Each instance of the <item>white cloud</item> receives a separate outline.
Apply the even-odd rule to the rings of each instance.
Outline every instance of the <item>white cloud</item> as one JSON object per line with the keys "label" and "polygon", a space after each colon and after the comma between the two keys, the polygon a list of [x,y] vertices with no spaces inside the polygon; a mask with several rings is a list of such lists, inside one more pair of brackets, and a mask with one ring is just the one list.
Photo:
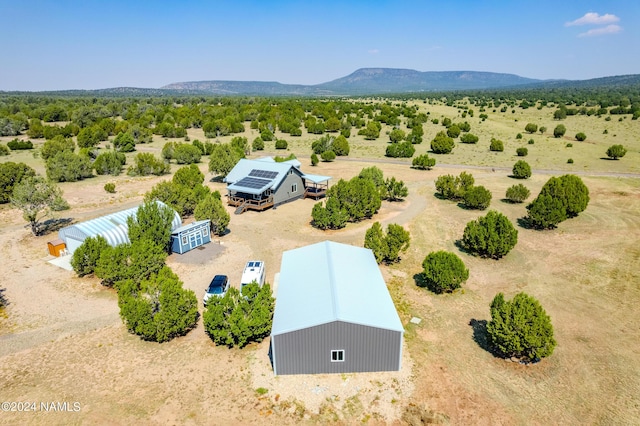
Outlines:
{"label": "white cloud", "polygon": [[586,32],[578,34],[578,37],[586,37],[603,35],[610,34],[614,34],[622,31],[622,27],[617,25],[613,24],[598,28],[592,29]]}
{"label": "white cloud", "polygon": [[379,53],[379,50],[377,49],[372,49],[368,50],[369,55],[370,54],[373,54],[374,55]]}
{"label": "white cloud", "polygon": [[590,12],[580,18],[570,22],[566,22],[565,26],[591,25],[598,25],[611,24],[619,21],[621,19],[614,14],[609,14],[599,15],[598,13]]}

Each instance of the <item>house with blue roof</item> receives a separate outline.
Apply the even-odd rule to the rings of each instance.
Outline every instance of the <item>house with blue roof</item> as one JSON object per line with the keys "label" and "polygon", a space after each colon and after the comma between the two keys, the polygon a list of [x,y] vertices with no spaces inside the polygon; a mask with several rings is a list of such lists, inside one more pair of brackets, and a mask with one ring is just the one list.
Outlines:
{"label": "house with blue roof", "polygon": [[271,334],[271,359],[275,375],[395,371],[400,370],[404,329],[372,251],[364,248],[328,241],[283,252]]}
{"label": "house with blue roof", "polygon": [[248,210],[255,210],[260,211],[295,200],[307,197],[317,199],[326,195],[330,177],[303,173],[300,169],[300,163],[297,159],[281,162],[275,162],[270,156],[257,159],[241,159],[223,180],[227,183],[227,194],[228,204],[236,207],[236,215]]}

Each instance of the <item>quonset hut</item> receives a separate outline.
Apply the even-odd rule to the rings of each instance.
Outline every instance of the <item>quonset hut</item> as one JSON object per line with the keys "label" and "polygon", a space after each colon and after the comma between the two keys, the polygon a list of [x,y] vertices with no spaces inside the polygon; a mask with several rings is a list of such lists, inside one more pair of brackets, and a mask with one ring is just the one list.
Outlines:
{"label": "quonset hut", "polygon": [[271,337],[271,357],[275,375],[391,371],[397,371],[401,368],[402,345],[404,330],[372,251],[368,249],[326,241],[283,253]]}
{"label": "quonset hut", "polygon": [[[139,206],[76,224],[60,229],[58,233],[60,239],[64,241],[68,253],[71,254],[83,243],[86,238],[93,237],[100,235],[106,240],[109,245],[114,247],[120,244],[129,243],[127,218],[135,215],[140,206]],[[182,222],[178,213],[174,211],[174,217],[172,223],[172,231],[181,226]],[[155,202],[165,206],[167,206],[159,200]]]}

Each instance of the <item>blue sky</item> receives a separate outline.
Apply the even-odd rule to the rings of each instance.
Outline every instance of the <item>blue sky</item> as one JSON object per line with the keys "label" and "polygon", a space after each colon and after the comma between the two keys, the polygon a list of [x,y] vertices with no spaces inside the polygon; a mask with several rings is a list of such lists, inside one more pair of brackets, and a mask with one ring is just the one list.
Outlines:
{"label": "blue sky", "polygon": [[423,71],[471,70],[510,73],[532,78],[585,79],[613,75],[640,73],[640,0],[444,1],[267,1],[161,1],[128,0],[124,1],[72,1],[0,0],[0,90],[34,90],[93,89],[126,86],[157,88],[173,82],[207,80],[252,80],[299,84],[316,84],[342,77],[364,67],[408,68]]}

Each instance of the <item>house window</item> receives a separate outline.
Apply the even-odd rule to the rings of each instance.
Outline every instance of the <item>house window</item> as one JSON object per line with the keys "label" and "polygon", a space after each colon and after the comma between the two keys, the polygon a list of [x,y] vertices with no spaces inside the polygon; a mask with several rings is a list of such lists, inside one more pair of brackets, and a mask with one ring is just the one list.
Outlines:
{"label": "house window", "polygon": [[201,231],[203,237],[206,237],[208,234],[208,227],[203,227]]}
{"label": "house window", "polygon": [[292,184],[291,191],[293,193],[297,192],[297,183],[293,183],[295,184]]}
{"label": "house window", "polygon": [[182,244],[185,245],[188,243],[188,240],[186,235],[182,235]]}
{"label": "house window", "polygon": [[332,350],[331,353],[331,362],[343,362],[344,360],[344,350]]}

